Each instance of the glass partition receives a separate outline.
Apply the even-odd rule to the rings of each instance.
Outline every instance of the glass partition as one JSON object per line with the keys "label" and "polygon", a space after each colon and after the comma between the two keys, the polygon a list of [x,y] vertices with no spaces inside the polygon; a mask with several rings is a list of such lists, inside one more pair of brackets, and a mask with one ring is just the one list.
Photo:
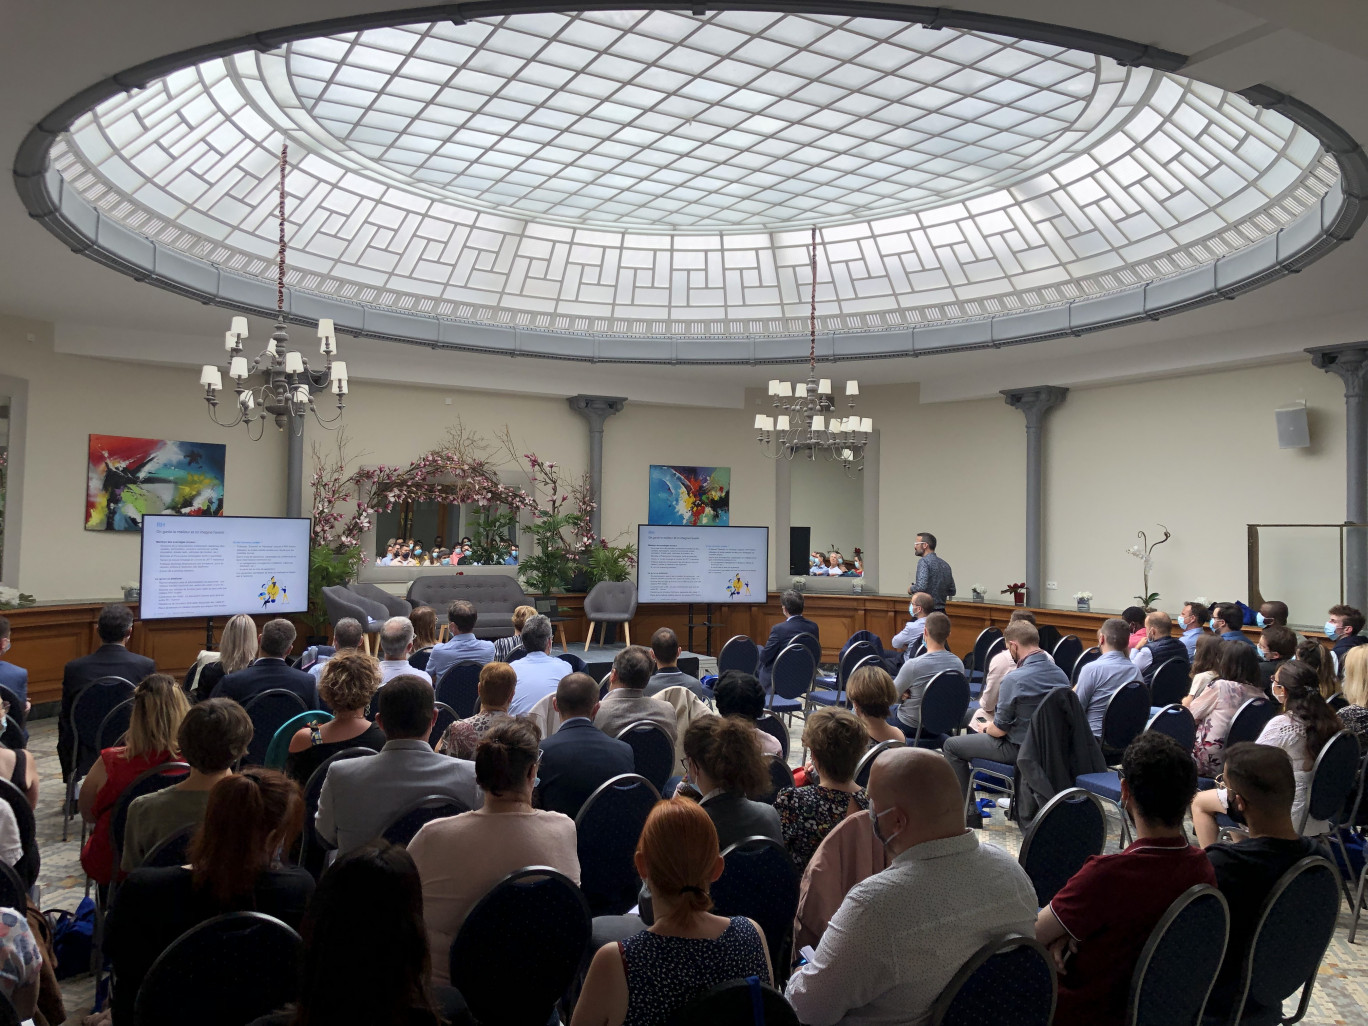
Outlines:
{"label": "glass partition", "polygon": [[1295,624],[1319,623],[1326,609],[1345,600],[1346,567],[1368,551],[1368,525],[1354,524],[1247,524],[1249,604],[1256,609],[1265,600],[1281,600],[1289,606],[1289,620]]}

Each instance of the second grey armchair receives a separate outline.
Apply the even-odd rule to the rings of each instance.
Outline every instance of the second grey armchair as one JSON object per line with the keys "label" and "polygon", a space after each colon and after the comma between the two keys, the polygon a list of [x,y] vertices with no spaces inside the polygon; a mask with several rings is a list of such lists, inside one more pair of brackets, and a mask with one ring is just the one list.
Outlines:
{"label": "second grey armchair", "polygon": [[[586,652],[592,639],[595,624],[622,623],[626,642],[630,646],[630,622],[636,611],[638,602],[636,585],[632,582],[612,582],[600,581],[590,590],[584,600],[584,612],[589,624],[585,645]],[[601,632],[600,641],[606,636],[606,627]]]}

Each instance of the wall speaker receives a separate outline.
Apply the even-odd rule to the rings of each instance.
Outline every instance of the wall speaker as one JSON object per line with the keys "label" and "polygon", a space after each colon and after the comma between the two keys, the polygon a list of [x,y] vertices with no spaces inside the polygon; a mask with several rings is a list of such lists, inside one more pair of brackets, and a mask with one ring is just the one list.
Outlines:
{"label": "wall speaker", "polygon": [[1278,445],[1280,449],[1310,447],[1310,441],[1307,407],[1303,402],[1297,405],[1275,409]]}

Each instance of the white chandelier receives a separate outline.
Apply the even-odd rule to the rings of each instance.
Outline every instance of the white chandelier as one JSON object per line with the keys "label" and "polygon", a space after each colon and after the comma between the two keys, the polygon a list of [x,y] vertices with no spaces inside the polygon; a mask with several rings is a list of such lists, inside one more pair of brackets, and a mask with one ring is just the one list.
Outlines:
{"label": "white chandelier", "polygon": [[[278,428],[302,434],[305,419],[311,412],[319,425],[330,429],[339,426],[349,383],[346,362],[333,359],[337,349],[333,319],[320,319],[317,331],[325,366],[315,370],[299,352],[287,349],[289,341],[283,311],[286,245],[285,224],[285,177],[287,166],[287,147],[281,146],[279,197],[279,238],[277,278],[277,324],[264,349],[249,363],[243,344],[248,337],[247,317],[234,316],[223,343],[227,354],[224,372],[212,364],[203,365],[200,380],[211,419],[221,426],[231,428],[243,423],[254,440],[262,437],[267,417],[273,417]],[[223,389],[223,372],[234,381],[234,419],[220,420],[218,392]],[[336,415],[326,419],[320,414],[312,396],[329,392],[336,396]]]}
{"label": "white chandelier", "polygon": [[826,460],[839,461],[847,472],[862,470],[866,446],[873,428],[872,418],[858,416],[854,411],[860,389],[857,379],[846,380],[844,390],[848,414],[838,415],[830,378],[817,378],[815,345],[816,331],[816,301],[815,292],[817,272],[816,226],[812,230],[811,259],[810,330],[809,373],[807,380],[795,383],[777,379],[769,380],[768,389],[776,415],[757,414],[754,423],[758,441],[766,457],[792,459],[801,452],[814,461],[820,453]]}

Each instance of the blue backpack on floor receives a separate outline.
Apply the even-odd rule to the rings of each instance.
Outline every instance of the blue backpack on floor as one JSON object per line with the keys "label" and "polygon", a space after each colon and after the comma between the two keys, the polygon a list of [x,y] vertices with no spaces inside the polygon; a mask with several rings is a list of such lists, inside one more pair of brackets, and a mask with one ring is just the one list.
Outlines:
{"label": "blue backpack on floor", "polygon": [[60,980],[90,972],[96,916],[96,906],[92,897],[84,897],[74,912],[59,910],[46,913],[52,922],[53,930],[53,948],[57,959],[56,976]]}

